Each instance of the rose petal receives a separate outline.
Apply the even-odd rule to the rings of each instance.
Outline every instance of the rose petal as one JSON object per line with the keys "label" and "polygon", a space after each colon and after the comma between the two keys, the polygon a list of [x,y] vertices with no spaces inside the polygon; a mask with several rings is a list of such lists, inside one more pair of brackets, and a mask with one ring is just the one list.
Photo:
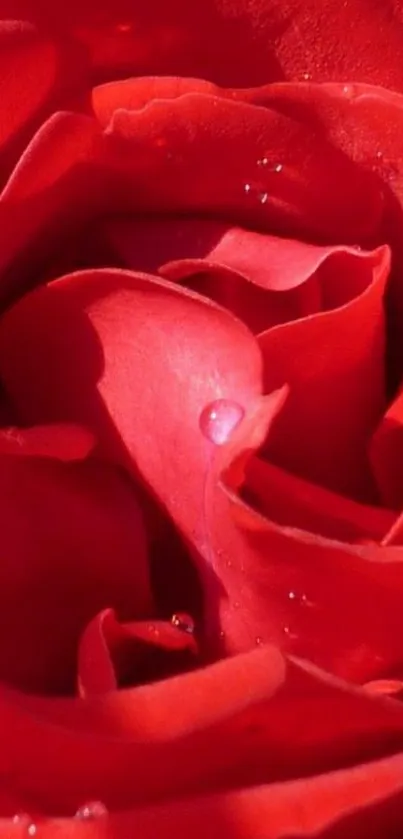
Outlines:
{"label": "rose petal", "polygon": [[402,451],[403,439],[403,394],[399,393],[386,412],[372,438],[370,445],[370,454],[371,462],[383,502],[397,510],[403,506],[403,480],[400,455]]}
{"label": "rose petal", "polygon": [[[163,212],[192,212],[207,213],[235,220],[253,228],[277,230],[290,236],[295,233],[353,244],[374,235],[378,230],[383,207],[383,199],[377,179],[353,164],[321,135],[312,124],[306,125],[294,118],[290,119],[278,111],[255,107],[247,103],[198,94],[189,94],[176,99],[154,101],[140,111],[116,110],[106,133],[107,146],[106,163],[110,167],[119,190],[121,210]],[[259,161],[266,157],[270,162],[267,167],[260,166]]]}
{"label": "rose petal", "polygon": [[98,235],[111,246],[111,251],[125,267],[158,273],[171,280],[182,281],[231,310],[255,332],[262,332],[275,325],[322,311],[340,307],[361,293],[372,280],[372,256],[346,247],[319,247],[292,240],[256,233],[213,220],[154,217],[150,219],[120,219],[105,223]]}
{"label": "rose petal", "polygon": [[112,7],[101,6],[93,0],[75,0],[64,7],[55,7],[46,0],[36,0],[29,10],[30,18],[42,20],[60,30],[73,34],[86,46],[98,75],[104,76],[157,74],[190,75],[213,79],[223,84],[246,86],[283,78],[292,79],[313,78],[320,81],[350,77],[359,80],[402,89],[403,81],[401,68],[396,58],[402,51],[402,19],[400,6],[392,0],[364,5],[358,0],[351,0],[342,6],[337,0],[323,2],[295,0],[269,2],[265,0],[238,0],[237,4],[219,0],[201,4],[177,0],[167,6],[163,0],[157,0],[134,6],[126,0],[117,0]]}
{"label": "rose petal", "polygon": [[129,684],[147,682],[169,675],[180,669],[188,669],[193,664],[192,659],[197,651],[197,645],[192,633],[181,629],[180,620],[177,628],[173,622],[154,621],[123,624],[118,622],[113,610],[106,610],[98,614],[87,626],[80,641],[78,665],[78,683],[79,695],[84,698],[111,690],[115,690],[119,682]]}
{"label": "rose petal", "polygon": [[65,242],[67,230],[83,222],[96,206],[101,188],[96,170],[96,161],[99,154],[100,133],[96,122],[88,117],[72,113],[57,113],[44,123],[22,156],[0,197],[0,219],[2,230],[0,299],[5,302],[38,282],[38,271],[54,254],[54,248],[61,248],[61,242]]}
{"label": "rose petal", "polygon": [[85,75],[81,52],[74,43],[52,37],[49,32],[29,24],[24,20],[7,20],[0,9],[0,100],[1,104],[0,149],[1,159],[0,178],[2,182],[36,129],[53,108],[67,102],[77,92],[79,83],[83,82]]}
{"label": "rose petal", "polygon": [[[402,343],[403,303],[401,276],[403,263],[403,254],[401,230],[401,219],[403,200],[403,160],[400,147],[400,138],[403,127],[403,97],[388,90],[358,83],[348,84],[339,83],[324,85],[274,85],[258,90],[246,92],[246,97],[253,103],[281,109],[290,117],[299,119],[303,124],[314,125],[320,133],[324,132],[331,143],[359,165],[376,175],[383,184],[385,206],[378,241],[389,242],[393,248],[394,260],[387,308],[389,341],[388,359],[389,377],[394,388],[400,384],[403,375],[402,360]],[[389,127],[394,130],[385,130],[385,126]]]}
{"label": "rose petal", "polygon": [[381,508],[362,505],[352,500],[292,475],[260,458],[254,457],[247,463],[244,489],[245,497],[266,517],[286,527],[294,527],[341,541],[356,542],[367,540],[380,543],[397,519],[392,511]]}
{"label": "rose petal", "polygon": [[132,490],[114,469],[91,461],[66,465],[51,460],[2,456],[0,475],[1,517],[3,556],[1,567],[1,599],[0,608],[3,630],[0,634],[0,666],[3,679],[28,690],[62,692],[74,688],[76,647],[79,636],[85,625],[98,610],[112,603],[123,617],[141,617],[152,608],[147,566],[144,530],[137,500]]}
{"label": "rose petal", "polygon": [[[199,425],[202,412],[207,405],[217,399],[235,400],[245,412],[253,411],[260,398],[261,359],[256,343],[247,329],[224,310],[197,295],[149,276],[109,269],[75,274],[43,287],[26,297],[4,315],[0,325],[0,368],[7,389],[24,422],[69,421],[83,423],[94,431],[100,443],[100,452],[132,468],[134,463],[175,518],[186,519],[186,534],[203,531],[203,487],[210,460],[211,444],[204,436]],[[173,331],[172,323],[181,325]]]}
{"label": "rose petal", "polygon": [[[3,689],[0,696],[1,711],[0,722],[3,748],[0,763],[34,800],[43,801],[39,812],[51,814],[74,812],[84,801],[102,801],[110,810],[158,803],[175,798],[298,778],[391,754],[402,748],[403,736],[402,705],[393,701],[371,696],[367,691],[354,691],[299,662],[290,662],[287,668],[276,650],[269,647],[236,657],[183,676],[127,691],[113,692],[89,699],[54,700],[25,696]],[[19,750],[14,749],[17,731]]]}
{"label": "rose petal", "polygon": [[272,390],[285,380],[291,384],[290,399],[274,427],[265,451],[268,458],[281,467],[328,488],[370,503],[377,499],[370,470],[367,450],[370,438],[384,410],[385,398],[384,369],[384,321],[383,296],[390,263],[389,248],[380,248],[363,256],[360,269],[372,273],[373,283],[353,300],[338,309],[318,314],[291,324],[285,324],[259,335],[259,342],[265,362],[265,390]]}
{"label": "rose petal", "polygon": [[24,428],[12,427],[0,429],[0,455],[10,455],[55,458],[62,461],[72,461],[85,459],[96,444],[94,436],[86,429],[74,424],[61,424],[55,425],[35,426],[31,428]]}
{"label": "rose petal", "polygon": [[[275,525],[242,505],[235,493],[241,481],[241,460],[264,441],[267,429],[284,402],[283,391],[262,399],[260,395],[260,361],[252,335],[231,315],[191,293],[146,276],[107,270],[77,274],[37,290],[7,312],[0,326],[0,371],[24,421],[75,420],[93,429],[101,443],[100,452],[132,468],[134,463],[194,549],[206,597],[205,630],[210,646],[225,645],[228,650],[247,649],[261,640],[271,640],[353,680],[370,679],[400,662],[402,562],[400,549],[342,545]],[[226,399],[245,410],[245,417],[221,454],[203,434],[199,424],[203,409],[216,399]],[[287,595],[296,590],[318,606],[314,609],[296,608]],[[367,294],[374,294],[375,308],[381,307],[379,289],[374,283]],[[228,491],[218,479],[224,470]],[[172,323],[182,325],[172,331]]]}
{"label": "rose petal", "polygon": [[[403,802],[403,790],[401,778],[403,754],[391,758],[324,775],[282,784],[265,785],[170,803],[163,806],[111,814],[105,822],[110,839],[131,839],[134,833],[142,839],[158,839],[165,834],[184,839],[190,835],[196,839],[204,839],[206,832],[213,839],[253,839],[261,834],[270,839],[287,839],[291,836],[301,839],[305,837],[324,837],[331,834],[333,839],[384,839],[386,829],[392,838],[403,826],[402,806]],[[66,839],[71,836],[75,839],[98,839],[102,834],[102,819],[84,826],[66,821],[56,821],[40,827],[45,839],[52,839],[55,829],[60,839]]]}

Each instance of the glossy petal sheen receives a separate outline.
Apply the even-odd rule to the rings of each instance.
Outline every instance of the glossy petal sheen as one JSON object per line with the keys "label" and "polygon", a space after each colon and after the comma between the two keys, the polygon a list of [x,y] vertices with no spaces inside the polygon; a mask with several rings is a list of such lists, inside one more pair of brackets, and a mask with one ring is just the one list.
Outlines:
{"label": "glossy petal sheen", "polygon": [[[356,279],[361,269],[372,282],[352,300],[339,308],[269,330],[259,336],[259,342],[265,361],[265,388],[270,390],[285,380],[290,383],[290,397],[268,443],[265,454],[281,466],[337,491],[369,501],[377,500],[376,489],[371,480],[368,453],[369,441],[382,415],[385,404],[384,364],[385,336],[383,296],[390,263],[388,248],[381,248],[356,263]],[[354,270],[350,280],[354,281]]]}
{"label": "glossy petal sheen", "polygon": [[326,310],[340,307],[362,292],[372,279],[373,266],[371,257],[356,250],[339,246],[321,247],[250,231],[221,222],[197,218],[154,217],[147,219],[132,218],[114,220],[103,225],[99,233],[101,239],[109,244],[111,254],[123,265],[132,269],[156,272],[169,279],[183,282],[229,309],[248,325],[257,334],[275,325]]}
{"label": "glossy petal sheen", "polygon": [[[281,527],[261,517],[241,503],[236,494],[241,482],[245,454],[261,445],[276,414],[272,434],[286,407],[282,390],[263,399],[260,395],[260,358],[252,335],[230,315],[202,298],[147,276],[107,270],[81,273],[48,285],[28,296],[3,317],[0,330],[0,371],[17,409],[26,422],[66,420],[82,422],[97,433],[104,455],[139,470],[194,548],[206,595],[206,628],[208,643],[236,651],[270,639],[356,681],[376,678],[401,663],[401,593],[403,582],[402,550],[368,545],[351,546]],[[216,399],[226,399],[241,406],[246,416],[221,452],[203,434],[199,424],[201,412]],[[289,598],[289,591],[297,592],[297,603]]]}
{"label": "glossy petal sheen", "polygon": [[[361,764],[402,750],[403,724],[401,704],[353,690],[298,662],[286,663],[275,649],[267,647],[164,682],[82,700],[53,700],[24,696],[3,689],[1,696],[2,771],[12,777],[14,790],[21,788],[36,814],[72,814],[87,801],[102,801],[111,812],[120,808],[151,806],[150,812],[158,813],[157,802],[162,803],[169,819],[170,799],[204,793],[210,795],[257,785],[269,785],[272,806],[293,784],[283,783],[281,788],[274,784],[351,765],[351,759]],[[327,774],[297,783],[295,788],[305,790],[306,818],[318,828],[319,804],[334,803],[333,815],[343,814],[343,802],[354,809],[358,802],[354,792],[354,771],[346,773],[350,784],[339,797],[337,775]],[[375,788],[371,777],[372,800],[367,789],[361,803],[381,799],[395,788],[382,785],[382,777],[395,784],[400,762],[398,757],[383,761],[383,771]],[[253,829],[266,828],[266,814],[258,806]],[[278,812],[279,821],[290,816],[285,807]],[[299,807],[295,814],[295,827],[304,827],[297,820],[301,813]],[[15,751],[15,732],[19,732],[20,749]],[[35,759],[36,773],[29,771]],[[369,770],[363,766],[363,781]]]}

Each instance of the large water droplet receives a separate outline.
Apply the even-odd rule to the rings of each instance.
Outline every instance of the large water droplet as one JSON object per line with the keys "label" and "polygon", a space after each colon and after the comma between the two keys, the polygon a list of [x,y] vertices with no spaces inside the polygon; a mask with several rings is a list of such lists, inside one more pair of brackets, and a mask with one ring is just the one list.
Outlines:
{"label": "large water droplet", "polygon": [[246,194],[250,194],[252,190],[252,186],[250,183],[246,183],[245,185],[244,183],[244,191]]}
{"label": "large water droplet", "polygon": [[194,622],[191,617],[182,613],[176,613],[172,616],[171,621],[172,625],[179,630],[188,634],[193,635],[195,631],[195,626]]}
{"label": "large water droplet", "polygon": [[305,81],[310,81],[312,78],[311,74],[308,72],[304,72],[302,75],[302,79]]}
{"label": "large water droplet", "polygon": [[91,801],[81,806],[77,811],[75,815],[77,819],[87,820],[100,818],[106,816],[108,812],[106,806],[102,802],[98,801]]}
{"label": "large water droplet", "polygon": [[218,399],[206,406],[203,410],[200,416],[200,428],[205,437],[211,442],[218,446],[226,443],[229,439],[232,433],[241,422],[245,414],[243,407],[233,400],[225,399]]}

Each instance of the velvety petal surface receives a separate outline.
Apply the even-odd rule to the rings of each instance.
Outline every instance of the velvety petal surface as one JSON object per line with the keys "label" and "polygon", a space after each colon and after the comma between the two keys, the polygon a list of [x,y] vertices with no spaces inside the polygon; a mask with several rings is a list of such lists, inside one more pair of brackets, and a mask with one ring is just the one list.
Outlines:
{"label": "velvety petal surface", "polygon": [[[2,776],[24,794],[39,825],[41,816],[71,815],[88,801],[99,801],[111,811],[111,821],[100,822],[100,826],[113,825],[119,809],[140,808],[150,806],[150,813],[159,814],[158,805],[168,815],[172,802],[194,795],[227,795],[235,802],[242,787],[247,797],[255,786],[268,785],[271,805],[288,790],[305,790],[306,817],[312,829],[320,826],[318,804],[334,801],[333,817],[355,811],[354,777],[363,777],[359,789],[366,791],[361,803],[371,803],[396,790],[396,778],[403,735],[402,709],[400,703],[350,688],[297,661],[285,662],[275,649],[268,647],[178,677],[127,691],[113,692],[86,699],[49,699],[24,696],[4,688],[1,694]],[[348,784],[341,798],[337,795],[337,775],[327,771],[343,768],[351,789],[346,812],[343,807]],[[297,809],[295,827],[305,828],[306,820]],[[379,762],[379,778],[374,786],[373,772],[377,773],[376,759],[394,756]],[[278,811],[279,823],[290,814],[285,806]],[[371,798],[364,782],[371,770]],[[371,760],[371,764],[349,770],[350,766]],[[259,810],[262,826],[266,826],[264,810]],[[260,820],[251,823],[256,832]],[[15,750],[16,731],[20,748]],[[382,780],[388,779],[391,785],[384,787]],[[29,771],[34,759],[36,772]],[[316,799],[315,788],[322,794]]]}
{"label": "velvety petal surface", "polygon": [[[350,545],[277,524],[255,512],[238,498],[246,455],[263,444],[270,422],[272,435],[286,407],[286,390],[261,397],[261,361],[254,339],[244,326],[227,312],[195,294],[146,275],[104,270],[76,274],[46,286],[26,297],[3,317],[0,328],[0,370],[15,407],[25,422],[75,421],[89,426],[100,441],[100,454],[139,471],[192,547],[205,592],[205,643],[211,648],[223,647],[232,652],[270,640],[344,676],[359,682],[380,677],[401,665],[401,593],[403,582],[402,549],[365,544]],[[208,427],[201,423],[205,408],[221,399],[245,412],[225,446],[215,446]],[[172,321],[181,327],[172,331]],[[288,595],[297,592],[296,602]]]}
{"label": "velvety petal surface", "polygon": [[0,7],[0,97],[1,107],[0,130],[0,183],[4,182],[11,168],[42,121],[55,109],[66,107],[73,98],[79,98],[84,93],[85,65],[81,49],[71,40],[54,37],[47,27],[36,26],[24,15],[18,20],[19,9],[14,3],[16,15],[11,3],[6,10],[3,3]]}
{"label": "velvety petal surface", "polygon": [[[64,464],[48,457],[39,459],[34,452],[25,457],[2,453],[0,470],[1,524],[3,551],[0,592],[0,664],[2,679],[30,691],[63,693],[74,690],[77,648],[79,637],[87,622],[103,607],[113,605],[123,618],[140,617],[150,613],[152,602],[148,576],[145,536],[139,504],[133,491],[117,470],[89,460],[76,464]],[[62,448],[61,459],[66,459]]]}
{"label": "velvety petal surface", "polygon": [[[353,244],[376,234],[384,207],[379,184],[370,172],[364,172],[309,125],[287,117],[278,111],[255,107],[247,103],[199,94],[187,94],[176,99],[152,101],[138,112],[117,108],[106,131],[107,147],[106,160],[119,187],[121,209],[169,212],[204,212],[240,222],[255,229],[278,230],[290,236],[295,233]],[[270,165],[263,168],[258,164],[267,156]],[[279,163],[282,167],[280,174],[276,168]]]}
{"label": "velvety petal surface", "polygon": [[111,253],[118,263],[135,270],[142,270],[160,274],[170,280],[183,282],[229,309],[248,325],[256,334],[276,325],[325,310],[339,307],[362,292],[372,279],[373,266],[371,257],[353,248],[315,246],[288,239],[279,238],[203,218],[157,217],[143,219],[118,219],[106,223],[99,232],[99,237],[109,245]]}
{"label": "velvety petal surface", "polygon": [[[403,89],[402,69],[395,58],[402,50],[402,9],[400,0],[386,0],[382,3],[364,3],[354,0],[341,4],[335,0],[322,2],[295,0],[281,1],[211,0],[190,5],[183,0],[175,0],[167,6],[162,0],[153,0],[148,4],[119,0],[110,7],[101,7],[94,0],[74,1],[67,6],[55,8],[48,0],[25,2],[3,0],[0,10],[12,17],[22,15],[77,39],[88,51],[96,74],[104,78],[155,73],[163,75],[188,75],[211,79],[225,85],[247,86],[285,78],[292,79],[312,78],[316,81],[350,78],[398,89]],[[344,38],[348,30],[350,39]]]}
{"label": "velvety petal surface", "polygon": [[118,685],[123,686],[150,682],[196,666],[198,648],[194,633],[194,625],[190,616],[174,614],[170,622],[158,620],[145,622],[119,623],[113,610],[104,610],[93,619],[85,629],[80,642],[78,661],[78,691],[82,698],[117,689]]}

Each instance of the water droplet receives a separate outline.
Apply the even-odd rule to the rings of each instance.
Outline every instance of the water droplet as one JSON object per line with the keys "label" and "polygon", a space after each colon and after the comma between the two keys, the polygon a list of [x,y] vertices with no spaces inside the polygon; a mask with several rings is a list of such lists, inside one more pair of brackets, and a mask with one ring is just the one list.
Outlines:
{"label": "water droplet", "polygon": [[276,173],[280,173],[281,172],[283,168],[283,164],[279,163],[274,166],[274,170]]}
{"label": "water droplet", "polygon": [[37,826],[32,820],[31,816],[26,813],[17,813],[12,820],[13,825],[19,825],[25,828],[26,835],[30,837],[36,836],[37,832]]}
{"label": "water droplet", "polygon": [[243,407],[236,402],[228,399],[218,399],[205,407],[202,412],[200,418],[200,428],[205,437],[217,446],[227,443],[232,433],[241,422],[245,414]]}
{"label": "water droplet", "polygon": [[257,165],[261,167],[265,167],[268,166],[269,163],[269,159],[266,157],[264,157],[257,160]]}
{"label": "water droplet", "polygon": [[220,635],[220,639],[224,639],[225,637],[225,633],[222,629],[219,634]]}
{"label": "water droplet", "polygon": [[257,646],[260,646],[263,642],[261,637],[259,636],[258,635],[255,639],[255,642]]}
{"label": "water droplet", "polygon": [[231,568],[233,565],[233,563],[231,559],[229,559],[226,564],[228,568]]}
{"label": "water droplet", "polygon": [[306,72],[302,74],[302,77],[304,81],[308,81],[311,80],[312,77],[310,73],[308,72]]}
{"label": "water droplet", "polygon": [[268,193],[266,192],[262,192],[260,193],[259,194],[259,200],[261,204],[265,204],[267,202],[268,198]]}
{"label": "water droplet", "polygon": [[353,98],[355,94],[355,90],[354,85],[350,84],[347,84],[343,85],[342,90],[343,95],[347,98]]}
{"label": "water droplet", "polygon": [[252,187],[250,183],[246,183],[244,186],[244,190],[246,194],[250,194],[251,193]]}
{"label": "water droplet", "polygon": [[380,150],[378,150],[375,155],[378,160],[382,160],[383,158],[383,152]]}
{"label": "water droplet", "polygon": [[179,630],[188,634],[193,635],[195,631],[194,621],[187,615],[179,613],[177,614],[175,613],[171,619],[171,624]]}
{"label": "water droplet", "polygon": [[103,803],[99,801],[91,801],[81,806],[76,812],[75,817],[79,819],[86,820],[95,819],[103,817],[107,815],[107,809]]}
{"label": "water droplet", "polygon": [[298,635],[297,635],[293,632],[289,626],[283,626],[283,632],[286,637],[287,637],[288,641],[295,641],[298,639]]}
{"label": "water droplet", "polygon": [[233,604],[233,608],[237,610],[238,609],[240,608],[240,602],[236,601]]}
{"label": "water droplet", "polygon": [[298,604],[305,605],[310,605],[310,601],[308,601],[306,594],[299,594],[294,590],[292,590],[288,592],[288,599],[293,602]]}

